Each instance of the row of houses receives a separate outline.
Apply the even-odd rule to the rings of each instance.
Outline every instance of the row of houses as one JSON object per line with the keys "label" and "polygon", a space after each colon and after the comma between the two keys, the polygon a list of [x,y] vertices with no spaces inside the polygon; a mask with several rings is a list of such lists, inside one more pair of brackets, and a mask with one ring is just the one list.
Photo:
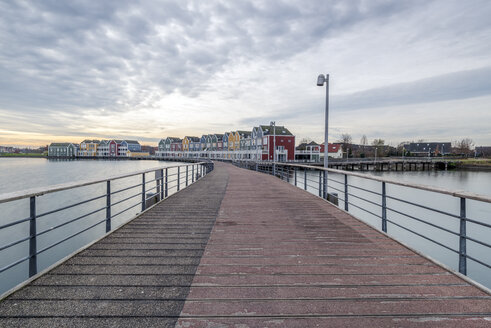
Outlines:
{"label": "row of houses", "polygon": [[149,153],[142,152],[142,148],[138,141],[130,140],[83,140],[80,144],[72,143],[51,143],[48,147],[48,156],[53,157],[129,157],[148,156]]}
{"label": "row of houses", "polygon": [[168,137],[159,141],[157,155],[159,157],[209,158],[214,159],[270,160],[283,161],[291,161],[295,160],[295,137],[285,126],[265,125],[260,125],[249,131],[241,130],[219,134],[207,134],[200,137],[190,136],[185,136],[183,139],[175,137]]}

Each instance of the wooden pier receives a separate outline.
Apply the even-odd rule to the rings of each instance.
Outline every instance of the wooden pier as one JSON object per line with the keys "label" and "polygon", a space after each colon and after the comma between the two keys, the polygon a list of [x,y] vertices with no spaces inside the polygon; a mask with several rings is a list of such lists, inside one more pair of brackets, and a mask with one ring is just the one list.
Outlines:
{"label": "wooden pier", "polygon": [[0,302],[0,327],[9,327],[263,327],[488,327],[491,321],[491,298],[490,294],[405,247],[323,200],[272,176],[237,168],[227,163],[215,163],[215,170],[198,182],[163,201],[126,225]]}

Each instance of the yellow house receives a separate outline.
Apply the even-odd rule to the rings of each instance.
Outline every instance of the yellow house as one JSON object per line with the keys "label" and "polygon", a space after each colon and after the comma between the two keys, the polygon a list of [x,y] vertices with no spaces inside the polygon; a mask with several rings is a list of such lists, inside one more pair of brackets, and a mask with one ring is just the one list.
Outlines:
{"label": "yellow house", "polygon": [[189,151],[190,137],[186,136],[185,136],[182,141],[182,147],[183,151]]}
{"label": "yellow house", "polygon": [[150,156],[150,153],[148,152],[132,152],[128,150],[127,153],[127,157],[146,157]]}
{"label": "yellow house", "polygon": [[235,131],[237,132],[234,132],[234,150],[240,150],[240,135],[239,131]]}
{"label": "yellow house", "polygon": [[228,135],[228,151],[232,151],[234,150],[235,138],[235,134],[234,132],[230,132]]}
{"label": "yellow house", "polygon": [[79,150],[80,155],[85,156],[97,156],[97,149],[101,141],[97,140],[84,140],[80,145],[80,152]]}

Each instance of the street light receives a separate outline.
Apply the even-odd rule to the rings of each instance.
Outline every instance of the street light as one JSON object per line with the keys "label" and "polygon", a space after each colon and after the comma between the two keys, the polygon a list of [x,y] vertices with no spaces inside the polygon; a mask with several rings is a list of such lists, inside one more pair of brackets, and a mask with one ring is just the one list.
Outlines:
{"label": "street light", "polygon": [[[325,135],[324,142],[325,146],[324,155],[324,168],[328,169],[328,124],[329,102],[329,74],[323,75],[325,74],[320,74],[318,77],[317,82],[317,86],[321,86],[326,85],[326,94],[325,117]],[[327,198],[327,169],[324,174],[324,198]]]}

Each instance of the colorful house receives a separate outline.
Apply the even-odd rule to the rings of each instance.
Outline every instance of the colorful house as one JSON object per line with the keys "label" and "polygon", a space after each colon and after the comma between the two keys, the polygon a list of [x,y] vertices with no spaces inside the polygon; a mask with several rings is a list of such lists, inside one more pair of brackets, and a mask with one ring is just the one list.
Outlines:
{"label": "colorful house", "polygon": [[94,157],[98,155],[97,151],[99,146],[100,142],[99,140],[83,140],[80,145],[80,149],[78,153],[78,156],[89,157]]}
{"label": "colorful house", "polygon": [[[339,144],[333,144],[329,143],[328,146],[328,157],[337,158],[341,158],[343,157],[343,153],[342,146]],[[324,149],[324,144],[323,142],[320,146],[320,157],[324,158],[324,154],[325,148]]]}
{"label": "colorful house", "polygon": [[274,155],[276,161],[293,161],[295,158],[295,137],[288,129],[283,126],[274,126],[260,125],[258,131],[260,136],[261,134],[263,147],[262,152],[262,160],[268,160],[272,161]]}
{"label": "colorful house", "polygon": [[51,143],[48,147],[48,156],[50,157],[54,157],[73,158],[78,156],[78,153],[79,147],[77,144],[69,143]]}

